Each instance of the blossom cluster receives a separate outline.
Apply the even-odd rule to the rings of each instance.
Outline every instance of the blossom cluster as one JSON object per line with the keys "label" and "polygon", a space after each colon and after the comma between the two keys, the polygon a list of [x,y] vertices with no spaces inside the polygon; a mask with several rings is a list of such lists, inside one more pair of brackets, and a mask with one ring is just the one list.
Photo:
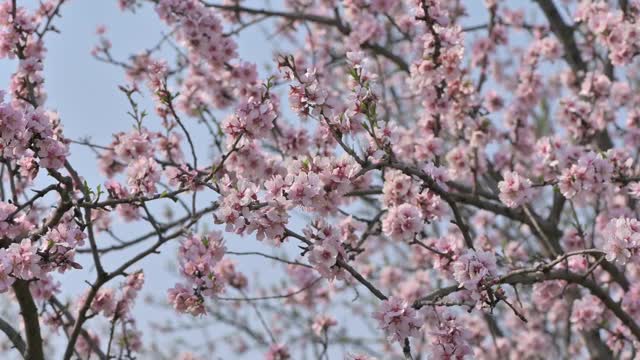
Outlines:
{"label": "blossom cluster", "polygon": [[[224,290],[225,279],[232,281],[235,277],[233,267],[228,265],[221,268],[218,267],[223,259],[226,249],[220,232],[211,232],[201,236],[194,233],[183,240],[179,249],[179,257],[181,261],[181,275],[186,279],[186,284],[176,284],[168,293],[168,299],[177,311],[189,313],[193,315],[200,315],[206,312],[204,305],[204,297],[213,297]],[[226,270],[224,276],[220,270]]]}
{"label": "blossom cluster", "polygon": [[396,341],[401,342],[410,337],[419,337],[419,331],[423,324],[423,321],[415,309],[411,308],[407,302],[396,296],[384,301],[378,311],[372,314],[378,322],[379,327],[384,331],[389,341]]}
{"label": "blossom cluster", "polygon": [[[432,359],[634,358],[640,338],[640,221],[640,155],[639,36],[640,1],[542,0],[526,3],[484,0],[483,7],[469,1],[419,0],[288,0],[269,7],[233,0],[118,0],[120,9],[135,13],[149,5],[169,31],[158,41],[122,60],[105,26],[98,27],[94,58],[123,70],[121,93],[127,100],[129,129],[117,132],[105,143],[64,137],[63,118],[51,110],[44,88],[45,38],[54,31],[66,0],[46,0],[33,10],[0,0],[0,60],[17,63],[6,92],[0,94],[0,293],[16,295],[10,303],[25,324],[0,348],[21,351],[20,336],[28,341],[25,356],[41,360],[50,337],[66,335],[63,358],[159,357],[188,360],[210,358],[221,349],[252,358],[258,351],[267,359],[330,358],[365,359],[427,356]],[[135,303],[143,288],[144,272],[129,269],[164,251],[177,238],[177,282],[162,299],[145,298],[149,306],[169,307],[182,316],[176,321],[139,325]],[[274,51],[265,64],[239,56],[246,52],[237,36],[256,26],[265,26]],[[103,182],[96,188],[84,168],[74,166],[76,147],[95,154]],[[165,345],[171,340],[184,338],[183,325],[195,330],[216,326],[216,337],[204,336],[201,346]],[[65,300],[71,269],[92,277],[84,291]],[[357,337],[358,327],[374,320],[380,338]],[[143,343],[143,334],[157,331],[162,342]],[[189,316],[210,316],[206,321],[193,321]],[[480,23],[470,14],[484,11]],[[148,97],[156,112],[146,112]],[[245,265],[257,271],[249,278]]]}
{"label": "blossom cluster", "polygon": [[604,233],[605,243],[602,249],[606,251],[607,260],[614,261],[624,264],[633,259],[637,259],[640,248],[640,223],[637,219],[623,218],[617,218],[611,220],[606,226]]}

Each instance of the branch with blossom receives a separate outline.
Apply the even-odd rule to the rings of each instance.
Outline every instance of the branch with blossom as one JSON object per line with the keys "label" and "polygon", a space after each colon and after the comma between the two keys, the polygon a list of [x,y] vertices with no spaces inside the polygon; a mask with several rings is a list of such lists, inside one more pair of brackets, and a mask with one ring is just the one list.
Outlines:
{"label": "branch with blossom", "polygon": [[[47,99],[44,71],[48,37],[62,35],[55,24],[68,5],[66,0],[45,0],[32,9],[16,0],[0,1],[0,58],[15,66],[9,85],[0,94],[0,295],[8,304],[0,319],[0,350],[30,360],[46,359],[49,352],[62,359],[207,358],[215,355],[279,360],[304,358],[389,359],[634,358],[640,341],[640,212],[640,124],[637,59],[640,49],[640,1],[538,0],[517,4],[505,1],[379,0],[290,0],[272,9],[240,1],[164,0],[118,0],[122,12],[152,11],[169,31],[125,60],[116,57],[107,27],[98,27],[93,58],[124,71],[120,94],[128,101],[122,117],[131,123],[105,144],[65,136],[63,115],[52,111]],[[264,70],[253,60],[239,57],[243,33],[264,23],[276,55]],[[157,271],[149,263],[169,259],[175,285],[145,286],[145,277]],[[84,169],[70,155],[96,156],[97,169]],[[144,320],[141,299],[164,315]],[[97,170],[102,178],[100,185],[88,183]],[[198,341],[192,331],[205,333]]]}

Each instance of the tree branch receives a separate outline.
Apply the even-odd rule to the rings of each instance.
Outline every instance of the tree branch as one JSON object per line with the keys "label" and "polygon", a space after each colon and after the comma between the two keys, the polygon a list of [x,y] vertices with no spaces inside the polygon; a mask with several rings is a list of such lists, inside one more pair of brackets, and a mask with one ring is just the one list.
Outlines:
{"label": "tree branch", "polygon": [[42,340],[37,307],[29,289],[29,284],[27,281],[18,279],[12,286],[17,300],[19,304],[25,328],[26,342],[26,347],[23,353],[26,360],[44,360],[43,344]]}
{"label": "tree branch", "polygon": [[10,324],[4,319],[0,318],[0,330],[5,333],[13,345],[20,354],[24,356],[26,349],[26,345],[19,332]]}

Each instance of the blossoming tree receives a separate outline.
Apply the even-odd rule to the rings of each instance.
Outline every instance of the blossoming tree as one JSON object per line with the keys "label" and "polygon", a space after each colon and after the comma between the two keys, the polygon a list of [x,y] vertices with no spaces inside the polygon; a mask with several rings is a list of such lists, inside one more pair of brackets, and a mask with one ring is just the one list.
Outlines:
{"label": "blossoming tree", "polygon": [[[639,107],[640,0],[484,0],[483,22],[470,25],[465,1],[427,0],[287,0],[272,9],[236,0],[118,0],[123,12],[150,6],[169,30],[160,42],[125,59],[114,58],[106,29],[98,28],[99,41],[92,56],[125,72],[119,95],[128,98],[131,124],[105,145],[68,138],[63,129],[64,119],[47,105],[43,72],[48,37],[57,36],[55,22],[66,6],[65,0],[43,0],[35,10],[14,0],[0,2],[0,56],[16,66],[10,82],[0,94],[0,290],[17,322],[0,317],[4,354],[30,359],[152,359],[179,355],[183,359],[213,359],[209,346],[225,346],[224,358],[323,359],[337,356],[348,359],[635,359],[640,341],[640,112]],[[233,330],[233,336],[212,336],[203,347],[151,346],[137,320],[141,290],[152,294],[154,301],[171,308],[175,319],[195,318]],[[266,20],[273,23],[269,30],[278,50],[265,77],[259,77],[255,60],[238,58],[236,35]],[[178,243],[174,258],[180,282],[163,288],[146,288],[143,262],[171,244]],[[96,158],[105,182],[95,187],[85,181],[82,174],[98,170],[76,167],[69,158],[70,144]],[[262,281],[239,271],[238,259],[245,254],[261,260]],[[267,244],[270,251],[234,252],[233,241]],[[117,234],[116,225],[131,222],[146,231],[126,238]],[[88,283],[70,284],[69,273],[83,271],[92,276]],[[193,132],[208,133],[209,154],[204,156]],[[138,101],[146,94],[152,96],[156,109],[143,110]],[[61,296],[66,288],[78,290],[71,299]],[[169,47],[176,55],[167,59],[159,49]],[[165,345],[181,330],[167,330]],[[158,203],[170,206],[170,213],[159,211]],[[104,259],[117,252],[117,262]]]}

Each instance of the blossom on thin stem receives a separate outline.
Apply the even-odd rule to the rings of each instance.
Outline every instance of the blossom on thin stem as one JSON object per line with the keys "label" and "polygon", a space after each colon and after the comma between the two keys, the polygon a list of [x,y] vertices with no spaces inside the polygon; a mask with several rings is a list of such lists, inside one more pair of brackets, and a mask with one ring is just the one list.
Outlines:
{"label": "blossom on thin stem", "polygon": [[378,311],[373,313],[373,317],[378,321],[378,325],[385,333],[389,341],[394,341],[401,342],[408,337],[417,337],[420,335],[419,331],[423,324],[416,310],[411,307],[405,300],[397,297],[392,297],[387,300],[384,300]]}

